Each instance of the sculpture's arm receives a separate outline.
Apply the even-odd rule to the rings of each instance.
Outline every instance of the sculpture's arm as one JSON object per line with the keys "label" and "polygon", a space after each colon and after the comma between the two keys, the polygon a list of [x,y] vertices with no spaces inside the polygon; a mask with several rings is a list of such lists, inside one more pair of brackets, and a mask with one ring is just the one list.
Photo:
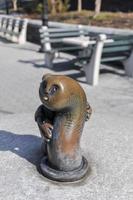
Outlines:
{"label": "sculpture's arm", "polygon": [[35,113],[35,120],[37,123],[41,134],[44,140],[46,140],[48,142],[52,136],[52,131],[53,127],[52,123],[49,118],[48,115],[49,114],[48,111],[44,106],[45,105],[40,105]]}
{"label": "sculpture's arm", "polygon": [[87,101],[86,114],[86,121],[88,121],[89,120],[92,113],[92,109],[88,102]]}

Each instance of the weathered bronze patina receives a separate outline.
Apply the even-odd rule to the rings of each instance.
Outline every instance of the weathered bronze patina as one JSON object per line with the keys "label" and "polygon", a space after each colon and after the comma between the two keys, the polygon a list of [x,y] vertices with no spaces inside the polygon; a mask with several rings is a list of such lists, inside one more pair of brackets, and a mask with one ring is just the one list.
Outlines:
{"label": "weathered bronze patina", "polygon": [[45,74],[42,79],[39,90],[39,95],[42,103],[37,110],[35,114],[35,119],[37,123],[41,133],[43,140],[43,150],[45,151],[45,155],[40,164],[42,172],[45,176],[53,180],[66,182],[69,181],[75,181],[80,179],[84,177],[88,171],[88,162],[81,154],[80,144],[80,140],[83,128],[85,122],[89,117],[91,113],[91,108],[87,102],[86,96],[84,91],[78,83],[74,80],[66,76],[61,75],[57,75]]}

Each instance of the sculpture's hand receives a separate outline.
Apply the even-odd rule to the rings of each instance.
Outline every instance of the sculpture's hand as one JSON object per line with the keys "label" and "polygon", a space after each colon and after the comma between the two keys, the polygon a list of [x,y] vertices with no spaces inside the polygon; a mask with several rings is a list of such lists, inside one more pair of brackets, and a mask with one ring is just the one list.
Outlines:
{"label": "sculpture's hand", "polygon": [[49,142],[52,136],[52,133],[53,127],[49,119],[48,118],[47,111],[43,109],[45,109],[43,105],[41,105],[41,107],[40,105],[35,113],[35,121],[37,122],[40,132],[42,136],[45,141]]}
{"label": "sculpture's hand", "polygon": [[52,133],[53,127],[49,122],[43,121],[43,123],[39,124],[38,124],[42,135],[45,141],[46,140],[48,142],[49,142],[52,136]]}
{"label": "sculpture's hand", "polygon": [[86,121],[88,121],[89,120],[92,113],[92,109],[87,101],[86,114]]}

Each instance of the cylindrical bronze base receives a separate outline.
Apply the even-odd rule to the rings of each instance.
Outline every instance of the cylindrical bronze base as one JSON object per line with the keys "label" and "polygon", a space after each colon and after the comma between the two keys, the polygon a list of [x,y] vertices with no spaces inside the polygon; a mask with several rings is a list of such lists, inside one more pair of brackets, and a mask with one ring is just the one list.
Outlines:
{"label": "cylindrical bronze base", "polygon": [[47,157],[45,156],[41,161],[40,167],[41,167],[42,172],[44,176],[52,180],[62,182],[72,182],[77,181],[81,179],[86,176],[86,175],[89,171],[89,167],[88,162],[85,157],[82,157],[82,162],[79,168],[76,169],[72,171],[60,171],[53,168],[49,165]]}

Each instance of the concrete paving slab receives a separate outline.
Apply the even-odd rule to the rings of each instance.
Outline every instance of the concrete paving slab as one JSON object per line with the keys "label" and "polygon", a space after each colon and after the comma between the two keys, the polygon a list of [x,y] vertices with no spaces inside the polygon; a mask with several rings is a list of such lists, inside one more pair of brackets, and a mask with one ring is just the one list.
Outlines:
{"label": "concrete paving slab", "polygon": [[125,120],[125,118],[114,115],[95,113],[90,121],[85,126],[81,143],[83,153],[88,160],[91,167],[91,172],[86,179],[80,182],[67,184],[59,183],[50,181],[41,175],[37,170],[42,156],[40,149],[41,143],[39,132],[36,125],[33,120],[33,113],[27,114],[15,114],[10,117],[9,115],[0,121],[0,155],[1,159],[0,166],[1,175],[0,182],[0,200],[16,200],[27,199],[38,200],[43,199],[47,200],[51,199],[54,200],[59,199],[68,200],[78,200],[76,199],[85,200],[133,200],[133,158],[132,154],[133,150],[133,124],[131,119]]}
{"label": "concrete paving slab", "polygon": [[[101,66],[101,71],[99,85],[96,87],[92,87],[86,84],[84,74],[81,68],[79,71],[70,64],[64,66],[60,64],[56,64],[53,70],[47,69],[44,65],[44,55],[37,52],[38,46],[29,44],[21,45],[6,43],[0,40],[0,155],[1,159],[0,166],[0,200],[31,200],[50,199],[54,200],[59,199],[75,200],[79,199],[96,200],[133,200],[133,194],[133,134],[133,79],[126,77],[123,70],[109,66]],[[93,114],[91,119],[85,126],[81,143],[83,153],[89,161],[92,170],[89,176],[81,182],[73,184],[62,184],[52,182],[45,178],[38,172],[38,168],[42,155],[40,148],[41,140],[38,129],[34,121],[34,113],[40,102],[38,95],[38,89],[41,78],[44,73],[66,74],[79,81],[85,91],[93,110]]]}

